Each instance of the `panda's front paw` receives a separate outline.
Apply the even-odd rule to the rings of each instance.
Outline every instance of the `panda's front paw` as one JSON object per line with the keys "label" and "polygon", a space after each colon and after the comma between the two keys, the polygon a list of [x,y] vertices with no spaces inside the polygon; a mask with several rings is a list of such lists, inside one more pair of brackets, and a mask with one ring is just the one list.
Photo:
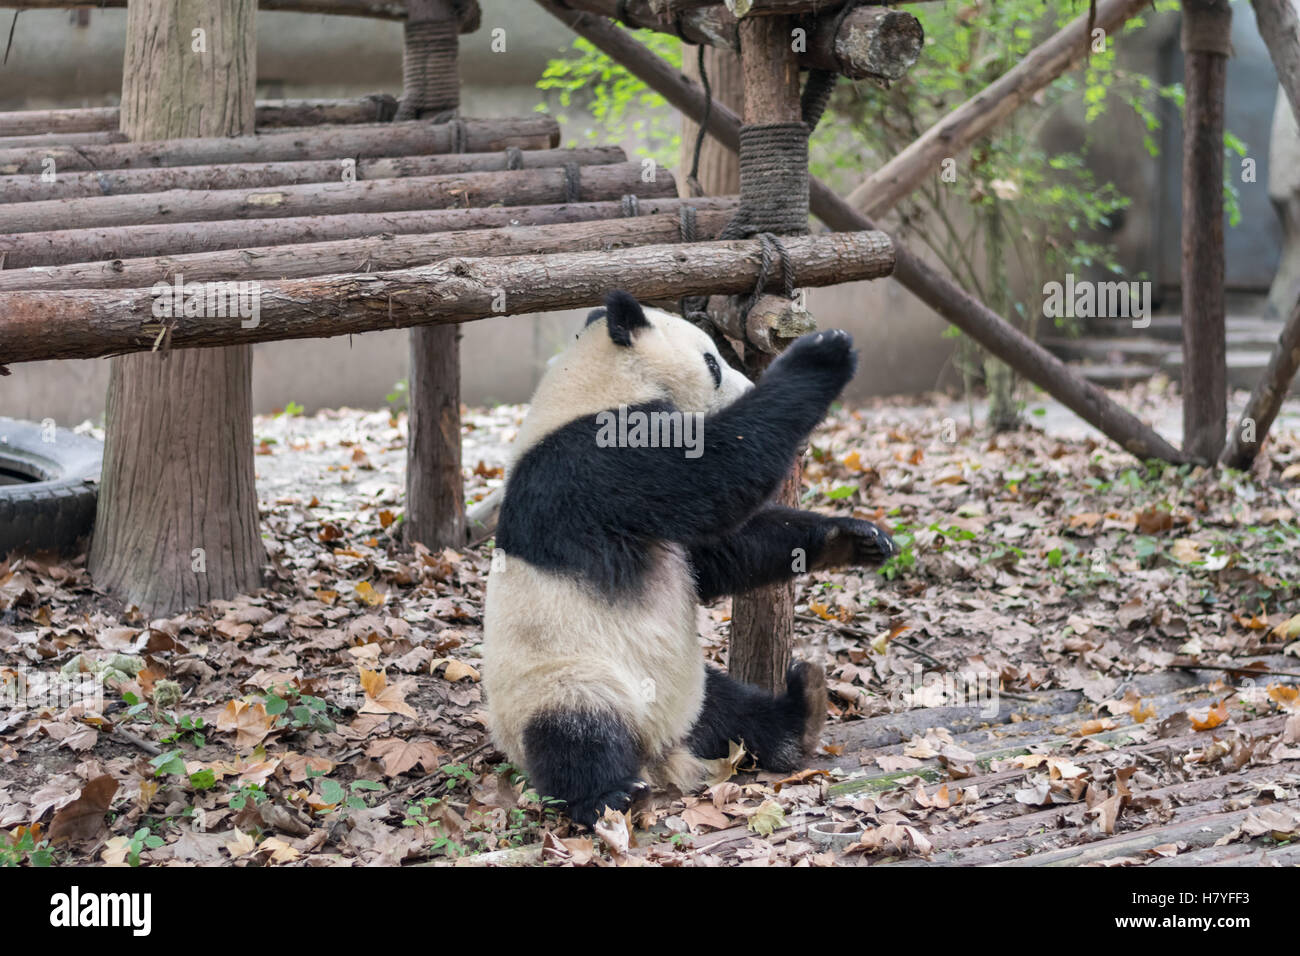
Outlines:
{"label": "panda's front paw", "polygon": [[853,341],[848,332],[841,330],[827,330],[806,334],[795,340],[772,364],[771,371],[788,371],[811,372],[820,376],[831,376],[842,378],[844,382],[851,378],[856,367],[856,354],[853,350]]}
{"label": "panda's front paw", "polygon": [[818,570],[852,565],[857,566],[881,564],[897,553],[897,545],[889,534],[871,522],[852,518],[835,518],[833,526],[827,535],[817,561]]}

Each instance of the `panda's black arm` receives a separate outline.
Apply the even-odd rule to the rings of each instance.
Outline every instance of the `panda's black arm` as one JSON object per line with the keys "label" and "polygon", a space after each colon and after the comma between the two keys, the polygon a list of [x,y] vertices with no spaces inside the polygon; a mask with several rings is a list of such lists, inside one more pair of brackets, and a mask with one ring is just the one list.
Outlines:
{"label": "panda's black arm", "polygon": [[724,595],[741,593],[757,587],[790,579],[803,572],[847,565],[877,564],[894,554],[892,538],[872,523],[854,518],[829,516],[787,508],[774,506],[760,510],[732,534],[691,544],[689,555],[695,578],[698,599],[704,604]]}
{"label": "panda's black arm", "polygon": [[686,456],[681,448],[617,448],[605,450],[618,462],[619,479],[612,488],[640,507],[628,508],[626,531],[639,537],[688,543],[732,532],[771,499],[787,475],[799,450],[854,372],[857,360],[847,333],[833,331],[800,337],[771,365],[756,387],[723,409],[702,420],[702,446],[696,456]]}
{"label": "panda's black arm", "polygon": [[[770,499],[788,472],[799,449],[852,375],[856,362],[848,334],[834,331],[801,337],[772,364],[757,386],[717,413],[703,418],[701,441],[694,449],[602,441],[602,416],[587,416],[552,432],[518,460],[507,486],[498,524],[497,547],[543,568],[584,576],[603,591],[615,591],[639,581],[647,566],[646,543],[667,541],[686,545],[733,532]],[[668,404],[637,406],[627,412],[673,411]]]}

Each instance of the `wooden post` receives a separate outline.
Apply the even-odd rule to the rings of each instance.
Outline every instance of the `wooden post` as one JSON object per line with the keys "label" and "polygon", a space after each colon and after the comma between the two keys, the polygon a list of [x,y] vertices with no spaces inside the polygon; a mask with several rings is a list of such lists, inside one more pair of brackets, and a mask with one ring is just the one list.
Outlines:
{"label": "wooden post", "polygon": [[[734,678],[780,693],[785,687],[785,675],[792,658],[793,638],[794,584],[789,582],[759,588],[733,598],[728,670]],[[792,46],[793,21],[787,17],[746,18],[740,22],[741,55],[745,87],[743,112],[747,126],[797,122],[801,119],[800,104],[799,63]],[[792,507],[798,507],[801,471],[797,461],[780,492],[779,502]],[[758,349],[746,350],[746,366],[751,376],[758,377],[772,358]]]}
{"label": "wooden post", "polygon": [[[107,397],[107,428],[101,482],[88,566],[96,586],[153,615],[167,615],[192,606],[258,588],[264,559],[254,482],[251,392],[252,353],[247,345],[166,355],[144,354],[113,358]],[[256,0],[132,0],[128,10],[122,109],[123,131],[134,140],[187,136],[232,136],[254,131]],[[193,49],[201,29],[204,52]]]}
{"label": "wooden post", "polygon": [[[414,327],[409,336],[409,396],[404,536],[409,545],[417,542],[435,550],[446,546],[461,547],[465,539],[465,526],[461,448],[459,330],[458,325]],[[459,88],[456,17],[453,0],[408,0],[408,18],[405,29],[404,90],[398,118],[417,118],[422,115],[450,117],[459,106]]]}
{"label": "wooden post", "polygon": [[[738,154],[707,134],[701,148],[697,182],[705,196],[738,195],[740,187]],[[703,49],[703,64],[709,80],[713,97],[739,114],[744,112],[744,80],[739,56],[729,49],[705,45]],[[683,113],[682,119],[681,156],[679,171],[679,190],[684,197],[692,186],[687,181],[692,167],[699,126]],[[699,83],[698,47],[687,47],[683,53],[683,74]]]}
{"label": "wooden post", "polygon": [[1191,459],[1212,464],[1224,449],[1227,411],[1226,346],[1224,287],[1223,145],[1227,61],[1230,50],[1231,11],[1228,0],[1183,0],[1182,46],[1185,53],[1181,250],[1183,365],[1183,451]]}

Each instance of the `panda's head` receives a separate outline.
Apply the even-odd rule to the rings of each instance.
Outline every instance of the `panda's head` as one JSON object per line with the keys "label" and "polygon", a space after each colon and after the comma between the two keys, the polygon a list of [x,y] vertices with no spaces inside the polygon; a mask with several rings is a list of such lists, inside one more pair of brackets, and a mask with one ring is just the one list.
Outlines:
{"label": "panda's head", "polygon": [[711,338],[693,324],[668,312],[643,308],[633,296],[620,290],[607,294],[604,307],[592,310],[573,344],[552,360],[533,397],[529,414],[515,447],[521,453],[547,434],[570,421],[623,405],[632,406],[655,401],[669,401],[680,411],[710,413],[730,403],[752,387],[747,378],[724,362]]}

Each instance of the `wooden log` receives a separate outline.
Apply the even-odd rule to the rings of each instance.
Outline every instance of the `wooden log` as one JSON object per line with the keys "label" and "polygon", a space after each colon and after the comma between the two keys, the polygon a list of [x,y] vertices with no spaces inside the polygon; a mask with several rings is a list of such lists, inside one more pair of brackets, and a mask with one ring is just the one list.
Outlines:
{"label": "wooden log", "polygon": [[1233,425],[1231,435],[1221,458],[1222,465],[1242,470],[1248,470],[1258,454],[1300,367],[1300,301],[1293,307],[1284,325],[1277,344],[1272,351],[1267,365],[1256,384],[1242,413]]}
{"label": "wooden log", "polygon": [[641,162],[571,168],[547,168],[347,182],[317,183],[248,190],[174,190],[156,193],[0,204],[0,233],[12,234],[49,231],[71,221],[88,228],[243,219],[263,219],[348,213],[361,214],[405,210],[478,207],[490,205],[536,205],[568,201],[593,202],[634,195],[652,198],[676,195],[676,184],[669,170],[659,170],[653,182],[644,182]]}
{"label": "wooden log", "polygon": [[[274,128],[308,126],[327,124],[369,123],[390,121],[396,112],[397,100],[389,94],[372,94],[358,97],[331,99],[283,99],[258,101],[255,115],[257,128]],[[27,110],[0,112],[0,136],[64,135],[91,132],[117,132],[120,124],[120,109],[116,107],[94,107],[75,109]]]}
{"label": "wooden log", "polygon": [[[239,249],[0,271],[0,291],[94,288],[143,288],[182,274],[186,281],[264,280],[352,272],[386,271],[409,268],[455,256],[480,257],[604,249],[685,241],[681,234],[681,218],[676,212],[585,222],[398,235],[390,234],[336,241]],[[725,207],[696,210],[697,240],[714,240],[735,210]]]}
{"label": "wooden log", "polygon": [[[1185,460],[1182,452],[1092,384],[928,264],[903,243],[894,238],[896,261],[893,277],[949,321],[1136,457],[1178,462]],[[699,120],[706,113],[704,92],[630,35],[597,16],[559,9],[547,0],[537,1],[578,33],[633,72],[685,114]],[[810,177],[810,202],[813,213],[833,229],[846,231],[876,228],[873,222],[815,177]],[[733,150],[739,149],[739,117],[715,100],[709,109],[708,128],[712,135]]]}
{"label": "wooden log", "polygon": [[1098,0],[1095,22],[1091,22],[1086,11],[1032,50],[1020,62],[979,93],[956,108],[871,175],[848,195],[848,202],[871,217],[883,215],[928,178],[937,174],[944,159],[956,156],[1003,121],[1038,92],[1080,62],[1090,48],[1090,29],[1099,28],[1112,35],[1129,19],[1150,6],[1148,0]]}
{"label": "wooden log", "polygon": [[63,134],[47,133],[8,135],[0,136],[0,149],[40,148],[57,146],[72,147],[109,144],[126,142],[128,137],[116,130],[105,130]]}
{"label": "wooden log", "polygon": [[[649,0],[650,8],[658,15],[671,15],[724,5],[735,17],[787,15],[791,16],[822,15],[833,13],[844,6],[845,0]],[[919,2],[919,0],[867,0],[872,3],[899,2]]]}
{"label": "wooden log", "polygon": [[[156,303],[168,301],[159,289],[14,292],[0,295],[0,354],[5,362],[91,357],[152,350],[156,343],[169,348],[199,348],[292,338],[325,337],[382,329],[462,322],[494,316],[583,307],[599,303],[610,288],[621,287],[643,300],[671,299],[711,292],[733,295],[753,288],[762,266],[761,244],[754,239],[588,252],[469,259],[455,258],[417,269],[282,280],[243,290],[259,307],[256,316],[203,315],[169,318],[155,315]],[[785,244],[801,285],[814,286],[878,277],[889,267],[877,233],[790,237]],[[206,307],[195,298],[187,311],[233,311]]]}
{"label": "wooden log", "polygon": [[[733,598],[727,666],[730,677],[781,694],[786,690],[786,674],[793,660],[795,587],[793,580],[752,589]],[[797,123],[801,120],[799,64],[788,40],[795,21],[787,17],[748,18],[740,22],[741,56],[745,90],[744,115],[748,126]],[[779,504],[798,508],[801,467],[797,456],[777,497]],[[757,379],[770,363],[773,355],[760,347],[745,349],[744,361],[747,373]],[[765,206],[754,203],[753,185],[745,169],[746,153],[741,151],[742,209],[753,215]],[[806,231],[807,195],[790,199],[803,209],[801,228]],[[752,316],[761,340],[763,315]],[[773,222],[754,221],[759,228],[772,228]],[[780,307],[768,303],[763,312],[768,315]],[[743,341],[748,341],[748,326]]]}
{"label": "wooden log", "polygon": [[1289,0],[1250,0],[1256,17],[1259,33],[1268,50],[1280,84],[1289,101],[1294,116],[1300,118],[1300,19]]}
{"label": "wooden log", "polygon": [[[797,55],[800,68],[833,71],[856,79],[867,78],[897,79],[906,73],[918,58],[923,40],[923,32],[918,21],[909,13],[860,6],[850,12],[837,30],[835,17],[818,17],[802,24],[807,31],[806,51]],[[684,12],[680,17],[656,13],[651,6],[651,0],[630,0],[626,5],[626,22],[629,26],[678,35],[678,25],[682,37],[687,43],[724,46],[735,52],[740,52],[739,21],[729,11],[720,6]],[[559,18],[585,12],[613,18],[619,13],[619,0],[565,0],[564,7],[549,0],[537,0]]]}
{"label": "wooden log", "polygon": [[[722,331],[734,340],[751,344],[766,354],[774,355],[780,352],[796,337],[816,330],[816,322],[807,311],[797,311],[789,299],[775,295],[764,295],[759,297],[746,316],[742,327],[739,311],[730,298],[719,296],[710,297],[707,310],[710,320]],[[0,289],[4,288],[3,273],[0,273]],[[892,256],[892,243],[889,252]]]}
{"label": "wooden log", "polygon": [[[406,0],[259,0],[258,7],[264,11],[289,12],[348,16],[393,20],[403,20],[407,17]],[[0,9],[64,9],[85,7],[110,9],[127,7],[127,0],[0,0]],[[462,33],[473,32],[479,28],[481,14],[477,0],[456,0]]]}
{"label": "wooden log", "polygon": [[[336,159],[129,169],[62,173],[49,183],[37,175],[0,176],[0,195],[7,203],[159,192],[174,189],[214,190],[297,185],[306,183],[343,181],[346,172],[354,169],[357,180],[368,180],[510,169],[511,153],[505,152],[470,153],[340,160]],[[596,147],[592,148],[525,150],[515,154],[521,169],[561,166],[571,162],[586,166],[626,162],[627,156],[620,147]]]}
{"label": "wooden log", "polygon": [[1227,61],[1231,51],[1230,36],[1231,12],[1228,0],[1183,0],[1182,46],[1185,51],[1181,247],[1183,450],[1191,460],[1215,463],[1224,449],[1227,417],[1226,330],[1224,288],[1223,142]]}
{"label": "wooden log", "polygon": [[[418,121],[319,127],[295,132],[280,131],[227,138],[189,138],[115,144],[68,149],[55,147],[0,150],[0,175],[44,173],[48,160],[53,158],[56,175],[67,171],[322,159],[363,158],[457,152],[492,152],[513,146],[523,149],[553,148],[559,144],[559,126],[553,118],[539,115],[515,119],[468,120],[439,124]],[[457,143],[457,130],[464,131],[463,143]]]}
{"label": "wooden log", "polygon": [[[68,230],[0,236],[0,266],[22,268],[101,260],[126,259],[257,246],[285,245],[386,234],[405,234],[599,220],[627,215],[622,202],[604,202],[522,206],[300,217],[278,219],[221,221],[203,224],[185,223]],[[641,215],[678,211],[683,201],[675,199],[649,199],[638,204]],[[692,200],[689,204],[702,208],[735,208],[734,198]]]}

